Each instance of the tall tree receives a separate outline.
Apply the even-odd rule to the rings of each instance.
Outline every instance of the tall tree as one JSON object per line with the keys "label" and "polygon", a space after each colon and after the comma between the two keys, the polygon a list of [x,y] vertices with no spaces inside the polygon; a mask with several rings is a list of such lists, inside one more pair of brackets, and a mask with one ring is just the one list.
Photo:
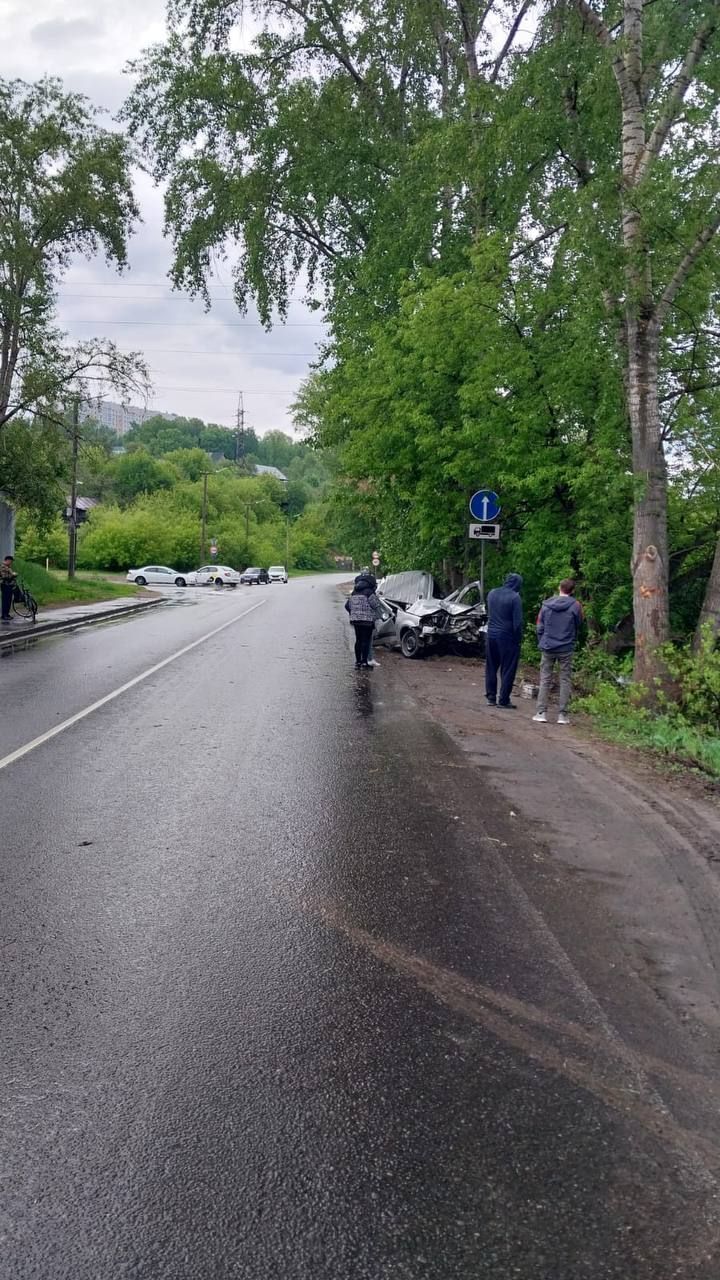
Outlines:
{"label": "tall tree", "polygon": [[71,394],[96,397],[107,386],[126,394],[145,384],[145,368],[137,354],[124,355],[110,342],[96,339],[72,344],[55,324],[56,287],[75,254],[90,257],[103,250],[106,260],[122,267],[126,261],[126,242],[138,214],[130,179],[130,152],[125,138],[98,125],[96,112],[83,96],[65,93],[58,79],[45,79],[35,84],[0,80],[0,431],[17,416],[42,414],[46,421],[63,421],[57,405]]}
{"label": "tall tree", "polygon": [[600,14],[587,0],[571,0],[586,29],[599,44],[613,73],[619,99],[617,185],[621,195],[621,219],[617,235],[622,255],[621,294],[608,302],[620,312],[635,489],[632,567],[637,679],[650,683],[658,671],[656,650],[669,636],[669,552],[667,522],[668,481],[660,398],[662,339],[672,313],[694,273],[706,268],[708,251],[720,224],[720,167],[711,152],[720,106],[720,7],[716,0],[695,0],[681,5],[663,0],[651,8],[641,0],[623,0],[619,21],[615,3]]}

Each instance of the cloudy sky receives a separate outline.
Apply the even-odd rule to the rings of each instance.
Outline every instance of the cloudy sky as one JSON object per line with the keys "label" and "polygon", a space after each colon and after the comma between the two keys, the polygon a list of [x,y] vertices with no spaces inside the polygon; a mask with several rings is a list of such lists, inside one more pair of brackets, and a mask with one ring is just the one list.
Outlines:
{"label": "cloudy sky", "polygon": [[[152,371],[153,407],[229,425],[234,424],[239,391],[243,392],[247,424],[261,432],[277,427],[291,431],[289,407],[323,333],[316,317],[298,301],[291,306],[289,324],[266,334],[254,315],[240,316],[231,300],[229,269],[212,283],[213,309],[206,316],[202,304],[171,290],[166,278],[171,255],[162,235],[162,196],[140,172],[135,183],[144,221],[130,244],[130,269],[120,277],[99,262],[78,262],[64,280],[60,294],[60,322],[74,338],[109,337],[128,350],[142,350]],[[60,76],[68,88],[85,93],[97,104],[115,113],[127,95],[130,81],[122,72],[127,61],[149,44],[163,38],[165,0],[38,0],[32,5],[16,0],[0,0],[2,28],[13,33],[12,41],[3,44],[2,76],[33,80],[47,73]]]}

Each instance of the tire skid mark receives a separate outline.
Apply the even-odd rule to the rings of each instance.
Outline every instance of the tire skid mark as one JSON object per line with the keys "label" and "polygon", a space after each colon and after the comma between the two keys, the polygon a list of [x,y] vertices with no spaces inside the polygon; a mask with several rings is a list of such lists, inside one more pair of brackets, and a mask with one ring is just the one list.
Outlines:
{"label": "tire skid mark", "polygon": [[[677,1122],[657,1094],[648,1102],[619,1073],[624,1068],[638,1068],[643,1060],[625,1047],[620,1055],[616,1043],[527,1003],[483,986],[382,939],[349,921],[338,907],[326,901],[303,905],[359,948],[436,998],[439,1002],[493,1033],[499,1040],[596,1097],[607,1106],[635,1121],[655,1138],[684,1157],[685,1168],[710,1192],[718,1191],[716,1173],[720,1173],[720,1147],[706,1136],[690,1131]],[[604,1055],[602,1067],[567,1053],[565,1049],[533,1035],[523,1023],[568,1037]],[[656,1061],[652,1069],[673,1074],[676,1068]],[[607,1067],[615,1067],[616,1079],[607,1078]]]}

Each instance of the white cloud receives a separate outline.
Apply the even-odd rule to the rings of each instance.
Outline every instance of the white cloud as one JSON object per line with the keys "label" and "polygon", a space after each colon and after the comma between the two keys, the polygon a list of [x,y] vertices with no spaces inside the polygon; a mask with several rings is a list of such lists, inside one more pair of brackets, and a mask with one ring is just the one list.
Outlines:
{"label": "white cloud", "polygon": [[30,30],[30,39],[34,44],[51,48],[56,55],[59,49],[75,45],[82,45],[102,38],[104,28],[97,21],[81,17],[73,19],[59,17],[40,22]]}

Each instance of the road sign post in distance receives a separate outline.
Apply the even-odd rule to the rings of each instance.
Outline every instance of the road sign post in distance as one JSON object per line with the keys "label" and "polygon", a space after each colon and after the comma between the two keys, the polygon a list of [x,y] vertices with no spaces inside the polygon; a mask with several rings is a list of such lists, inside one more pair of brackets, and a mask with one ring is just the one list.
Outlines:
{"label": "road sign post in distance", "polygon": [[470,500],[469,507],[471,513],[476,521],[486,522],[495,521],[501,510],[499,498],[496,492],[488,489],[481,489],[474,494]]}

